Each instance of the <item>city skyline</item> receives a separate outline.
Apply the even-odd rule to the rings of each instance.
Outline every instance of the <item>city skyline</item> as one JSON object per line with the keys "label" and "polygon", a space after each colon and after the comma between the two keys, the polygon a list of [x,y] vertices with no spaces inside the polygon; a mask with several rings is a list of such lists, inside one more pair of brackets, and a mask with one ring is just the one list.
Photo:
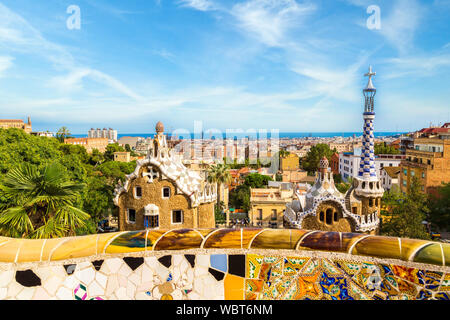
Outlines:
{"label": "city skyline", "polygon": [[[449,121],[448,91],[445,85],[450,79],[450,43],[444,35],[450,30],[445,18],[450,10],[450,0],[425,1],[412,0],[375,1],[380,13],[380,28],[369,28],[369,19],[374,16],[369,9],[374,1],[355,0],[327,1],[262,0],[232,1],[201,0],[151,1],[130,1],[125,4],[118,1],[52,1],[41,3],[19,0],[0,3],[0,88],[2,117],[24,119],[31,115],[34,130],[55,130],[66,125],[74,134],[84,134],[91,128],[111,127],[123,133],[151,133],[158,120],[173,128],[184,128],[193,131],[194,121],[202,121],[204,129],[215,128],[222,130],[236,128],[277,129],[281,132],[362,132],[361,118],[363,103],[362,90],[367,80],[363,75],[371,64],[377,73],[373,83],[378,88],[375,132],[407,132]],[[77,13],[79,8],[79,26],[69,27]]]}

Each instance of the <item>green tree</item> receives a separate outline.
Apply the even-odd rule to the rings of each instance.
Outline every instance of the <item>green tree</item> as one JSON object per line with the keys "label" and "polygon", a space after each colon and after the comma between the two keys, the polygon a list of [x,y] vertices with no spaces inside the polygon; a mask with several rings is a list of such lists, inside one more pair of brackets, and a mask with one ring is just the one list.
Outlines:
{"label": "green tree", "polygon": [[105,161],[105,158],[103,154],[97,149],[93,149],[91,154],[89,156],[89,163],[92,165],[96,166],[100,164]]}
{"label": "green tree", "polygon": [[243,184],[239,186],[234,190],[230,194],[230,202],[232,206],[243,209],[244,211],[248,212],[250,208],[250,188],[262,188],[268,185],[268,182],[273,180],[271,177],[259,174],[260,173],[250,173],[245,179]]}
{"label": "green tree", "polygon": [[64,126],[58,130],[56,134],[56,138],[61,142],[64,142],[64,139],[68,138],[72,135],[71,134],[68,128]]}
{"label": "green tree", "polygon": [[426,231],[424,224],[422,222],[426,220],[429,210],[427,206],[427,195],[421,192],[421,183],[417,177],[413,177],[407,192],[406,194],[394,191],[385,192],[382,200],[384,208],[381,213],[383,217],[389,217],[389,219],[385,218],[382,224],[381,233],[389,236],[393,236],[405,238],[430,239],[430,235]]}
{"label": "green tree", "polygon": [[[339,192],[343,193],[344,194],[349,190],[353,182],[353,178],[351,177],[350,176],[346,183],[341,178],[341,182],[338,183],[335,183],[335,185]],[[338,176],[340,176],[339,174]],[[336,179],[335,181],[336,182]]]}
{"label": "green tree", "polygon": [[114,160],[114,153],[117,152],[123,152],[126,150],[117,143],[113,143],[115,144],[111,144],[107,145],[106,150],[104,154],[105,159],[108,160]]}
{"label": "green tree", "polygon": [[0,216],[0,231],[3,236],[30,238],[49,238],[75,235],[77,228],[84,227],[90,216],[75,206],[84,185],[68,179],[64,169],[58,164],[52,164],[39,171],[36,166],[24,163],[8,172],[1,182],[0,187],[0,192],[4,198],[8,200],[7,204],[2,205]]}
{"label": "green tree", "polygon": [[[219,206],[220,203],[223,203],[223,199],[221,199],[221,192],[220,192],[222,188],[225,184],[229,184],[232,180],[231,174],[230,174],[228,165],[223,164],[218,164],[214,166],[211,166],[209,170],[208,169],[208,174],[207,179],[209,183],[215,183],[217,187],[217,202],[216,206]],[[227,213],[227,219],[225,220],[229,221],[228,210]]]}
{"label": "green tree", "polygon": [[381,154],[398,154],[401,152],[392,146],[387,145],[386,142],[381,142],[383,143],[379,143],[375,144],[374,149],[374,151],[376,155]]}
{"label": "green tree", "polygon": [[438,195],[436,196],[431,195],[429,200],[430,206],[430,222],[440,230],[446,230],[446,231],[450,229],[450,183],[443,183],[443,185],[438,188]]}
{"label": "green tree", "polygon": [[319,144],[312,146],[310,150],[302,160],[302,165],[304,170],[311,174],[317,171],[319,164],[320,160],[325,156],[329,161],[331,157],[336,151],[336,149],[331,150],[328,144]]}

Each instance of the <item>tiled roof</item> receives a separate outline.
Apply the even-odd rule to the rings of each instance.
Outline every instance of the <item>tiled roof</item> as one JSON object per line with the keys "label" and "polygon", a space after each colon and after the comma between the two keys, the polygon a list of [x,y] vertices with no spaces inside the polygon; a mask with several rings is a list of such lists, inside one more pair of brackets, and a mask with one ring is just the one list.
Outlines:
{"label": "tiled roof", "polygon": [[399,173],[401,172],[400,167],[384,167],[383,169],[385,170],[388,175],[392,178],[397,178]]}
{"label": "tiled roof", "polygon": [[23,120],[9,119],[0,119],[0,122],[11,122],[24,123],[24,122]]}

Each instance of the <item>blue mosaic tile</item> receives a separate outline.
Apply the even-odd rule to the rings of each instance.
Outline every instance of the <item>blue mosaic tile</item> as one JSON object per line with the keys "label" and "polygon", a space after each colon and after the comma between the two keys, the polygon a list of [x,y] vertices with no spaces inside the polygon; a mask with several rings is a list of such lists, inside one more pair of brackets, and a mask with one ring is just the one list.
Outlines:
{"label": "blue mosaic tile", "polygon": [[212,254],[210,258],[210,263],[211,267],[221,271],[223,272],[227,272],[227,255],[225,254]]}

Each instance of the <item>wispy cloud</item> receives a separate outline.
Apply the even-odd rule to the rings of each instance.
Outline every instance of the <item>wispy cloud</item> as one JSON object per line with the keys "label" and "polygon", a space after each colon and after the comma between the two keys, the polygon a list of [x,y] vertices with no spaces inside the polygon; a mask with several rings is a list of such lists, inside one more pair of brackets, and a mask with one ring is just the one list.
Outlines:
{"label": "wispy cloud", "polygon": [[236,19],[238,27],[243,31],[255,37],[263,43],[269,46],[281,46],[286,40],[286,33],[296,26],[302,23],[303,17],[310,14],[315,11],[316,6],[310,3],[304,4],[300,4],[293,0],[251,0],[246,2],[235,4],[230,11],[231,15]]}
{"label": "wispy cloud", "polygon": [[201,11],[205,11],[214,10],[217,8],[215,3],[213,1],[209,0],[179,0],[178,3],[183,7],[188,7]]}
{"label": "wispy cloud", "polygon": [[[38,56],[53,63],[56,72],[66,71],[66,74],[53,77],[47,83],[66,91],[80,90],[82,87],[82,79],[88,78],[113,89],[122,94],[136,100],[142,99],[142,97],[134,92],[119,80],[108,74],[90,67],[79,64],[67,48],[63,46],[48,40],[25,19],[0,3],[0,44],[5,47],[12,53],[17,53],[26,54],[32,56]],[[3,57],[0,61],[0,71],[10,67],[12,62],[13,57]]]}
{"label": "wispy cloud", "polygon": [[386,59],[388,60],[385,62],[391,65],[391,72],[385,76],[387,79],[391,79],[409,76],[420,77],[427,77],[443,71],[443,69],[450,67],[450,53],[439,53],[439,54],[416,56],[410,56],[406,57]]}
{"label": "wispy cloud", "polygon": [[5,71],[13,66],[13,62],[14,58],[9,56],[0,56],[0,77],[2,77],[4,72]]}

